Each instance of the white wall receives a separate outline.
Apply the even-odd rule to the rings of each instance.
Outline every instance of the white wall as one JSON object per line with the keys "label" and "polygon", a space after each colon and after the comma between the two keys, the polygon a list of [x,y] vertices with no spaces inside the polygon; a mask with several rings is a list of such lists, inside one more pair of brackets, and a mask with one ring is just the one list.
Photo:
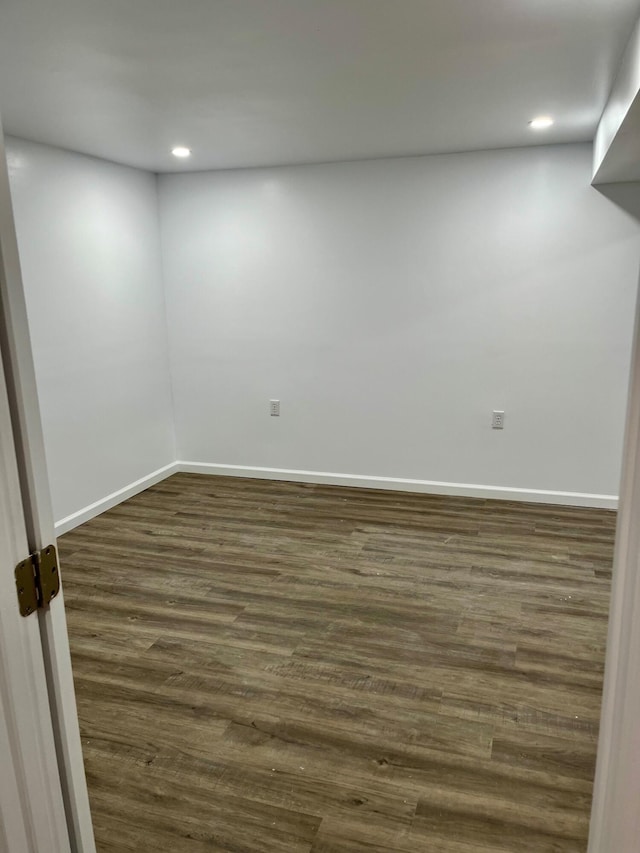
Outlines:
{"label": "white wall", "polygon": [[[317,166],[162,176],[159,180],[164,262],[178,446],[174,444],[155,176],[11,138],[9,164],[56,516],[60,521],[178,459],[200,463],[305,471],[429,481],[487,489],[514,488],[517,496],[577,501],[554,492],[617,496],[640,244],[638,224],[590,186],[590,146],[567,146]],[[497,433],[488,427],[492,408],[506,409],[506,430]],[[282,399],[282,418],[269,418],[268,399]]]}
{"label": "white wall", "polygon": [[9,138],[7,143],[12,195],[32,339],[55,518],[62,519],[176,460],[160,257],[156,178],[152,175],[87,157]]}
{"label": "white wall", "polygon": [[[162,236],[179,459],[201,462],[330,472],[617,496],[640,248],[638,225],[590,186],[591,146],[550,147],[329,165],[160,176]],[[506,429],[501,433],[490,429],[491,410],[506,409]],[[281,398],[282,418],[269,418],[268,399]]]}

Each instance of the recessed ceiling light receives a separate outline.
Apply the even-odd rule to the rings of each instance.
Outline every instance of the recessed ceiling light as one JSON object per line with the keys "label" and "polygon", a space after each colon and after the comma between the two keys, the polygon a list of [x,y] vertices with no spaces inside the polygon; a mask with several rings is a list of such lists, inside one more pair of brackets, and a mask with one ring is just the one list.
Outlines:
{"label": "recessed ceiling light", "polygon": [[530,127],[535,130],[542,130],[550,128],[554,123],[554,119],[549,116],[538,116],[528,123]]}
{"label": "recessed ceiling light", "polygon": [[192,152],[189,148],[182,146],[177,146],[173,148],[171,153],[178,158],[186,158],[190,156]]}

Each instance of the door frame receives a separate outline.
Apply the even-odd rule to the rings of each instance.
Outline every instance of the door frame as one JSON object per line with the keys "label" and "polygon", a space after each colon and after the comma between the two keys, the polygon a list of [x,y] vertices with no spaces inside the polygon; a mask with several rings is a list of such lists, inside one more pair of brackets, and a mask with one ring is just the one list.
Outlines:
{"label": "door frame", "polygon": [[[26,541],[20,559],[55,542],[55,532],[33,358],[13,215],[3,131],[0,123],[0,343],[13,430],[14,450],[18,472]],[[64,605],[63,590],[48,608],[23,621],[35,620],[38,624],[41,647],[39,653],[44,665],[42,684],[46,684],[46,693],[38,695],[38,712],[48,714],[52,728],[69,838],[73,853],[96,853],[83,760]],[[35,848],[44,851],[58,849],[45,846]]]}
{"label": "door frame", "polygon": [[640,560],[640,283],[636,312],[627,412],[613,570],[597,763],[591,815],[588,853],[611,851],[618,853],[635,853],[640,835],[640,720]]}

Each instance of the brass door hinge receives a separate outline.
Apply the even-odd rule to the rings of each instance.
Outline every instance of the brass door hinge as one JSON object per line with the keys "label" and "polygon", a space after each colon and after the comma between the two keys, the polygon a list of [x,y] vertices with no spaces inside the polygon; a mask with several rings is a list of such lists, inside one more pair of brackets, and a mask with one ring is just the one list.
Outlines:
{"label": "brass door hinge", "polygon": [[39,608],[47,607],[60,591],[60,576],[55,546],[51,545],[38,552],[34,553],[17,565],[15,571],[16,586],[20,612],[22,616],[28,616]]}

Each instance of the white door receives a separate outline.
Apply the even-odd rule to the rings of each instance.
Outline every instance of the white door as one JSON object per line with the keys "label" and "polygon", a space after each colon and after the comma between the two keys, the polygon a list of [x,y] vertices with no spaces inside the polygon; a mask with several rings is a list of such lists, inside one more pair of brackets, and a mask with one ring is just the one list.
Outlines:
{"label": "white door", "polygon": [[15,565],[33,551],[56,544],[34,370],[12,210],[2,129],[0,124],[0,377],[0,618],[0,783],[1,853],[59,853],[96,853],[84,772],[62,591],[48,608],[26,617],[19,616],[14,577]]}

